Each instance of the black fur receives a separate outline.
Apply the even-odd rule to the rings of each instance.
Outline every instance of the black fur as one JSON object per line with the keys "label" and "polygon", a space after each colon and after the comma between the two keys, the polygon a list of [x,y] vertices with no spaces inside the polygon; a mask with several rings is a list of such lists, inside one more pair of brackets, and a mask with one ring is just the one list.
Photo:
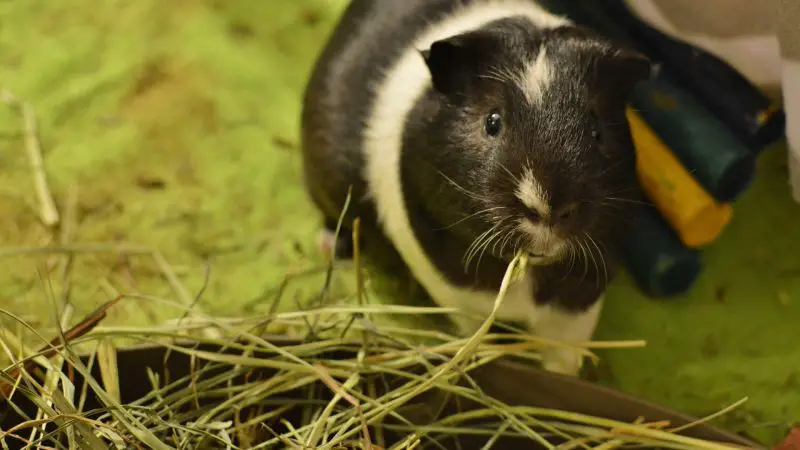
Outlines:
{"label": "black fur", "polygon": [[[466,271],[461,257],[473,240],[496,221],[527,214],[514,195],[514,180],[528,164],[549,194],[554,211],[577,203],[576,213],[554,224],[566,236],[590,235],[594,242],[584,244],[587,251],[534,270],[537,281],[536,301],[555,302],[569,309],[583,310],[594,303],[614,271],[614,245],[627,224],[626,209],[638,198],[634,153],[624,112],[627,96],[637,81],[646,77],[650,67],[646,59],[578,28],[538,29],[525,18],[516,17],[495,21],[477,30],[437,42],[419,54],[430,70],[432,85],[406,119],[401,162],[401,174],[407,209],[416,235],[432,262],[455,284],[496,291],[513,253],[510,246],[490,248],[479,264],[472,263]],[[345,224],[360,216],[362,223],[362,247],[367,257],[385,271],[406,270],[396,251],[380,230],[363,176],[362,135],[374,101],[372,86],[380,84],[383,73],[429,23],[438,21],[462,5],[485,0],[353,0],[320,56],[306,90],[302,120],[305,177],[309,193],[329,224],[336,222],[351,186],[353,195]],[[550,89],[546,90],[540,107],[531,106],[513,83],[497,81],[497,72],[520,71],[543,47],[555,71]],[[493,141],[479,138],[484,117],[496,108],[504,112],[503,135]],[[503,207],[495,216],[476,214],[489,207]],[[598,142],[592,133],[593,120],[603,139]]]}

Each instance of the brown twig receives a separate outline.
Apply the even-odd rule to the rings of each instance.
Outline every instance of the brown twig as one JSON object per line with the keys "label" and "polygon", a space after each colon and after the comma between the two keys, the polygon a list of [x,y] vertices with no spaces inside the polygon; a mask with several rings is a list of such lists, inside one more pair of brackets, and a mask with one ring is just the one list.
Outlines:
{"label": "brown twig", "polygon": [[[67,343],[85,335],[97,326],[106,316],[108,310],[121,300],[121,296],[102,305],[77,324],[68,330],[64,332],[63,338]],[[43,346],[38,352],[43,358],[49,358],[58,353],[61,340],[60,336],[50,341],[47,345]],[[8,383],[0,385],[0,394],[7,398],[13,392],[14,384]],[[31,359],[22,365],[22,371],[31,372],[35,367],[35,361]],[[15,379],[19,376],[21,370],[18,366],[8,372],[8,377]]]}
{"label": "brown twig", "polygon": [[47,180],[38,133],[38,127],[36,117],[32,107],[27,103],[6,89],[1,89],[0,94],[0,100],[9,105],[18,107],[23,117],[24,123],[25,148],[29,158],[33,172],[36,191],[39,199],[41,219],[46,226],[52,227],[58,224],[60,220],[60,216]]}

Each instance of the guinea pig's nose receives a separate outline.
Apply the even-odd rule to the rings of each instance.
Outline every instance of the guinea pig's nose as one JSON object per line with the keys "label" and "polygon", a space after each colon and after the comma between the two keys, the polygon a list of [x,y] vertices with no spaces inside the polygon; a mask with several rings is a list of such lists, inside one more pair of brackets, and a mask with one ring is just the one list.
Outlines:
{"label": "guinea pig's nose", "polygon": [[525,211],[527,219],[534,223],[538,223],[542,221],[543,217],[541,213],[537,210],[535,208],[531,208],[525,207]]}
{"label": "guinea pig's nose", "polygon": [[577,215],[578,209],[578,203],[570,203],[556,209],[552,216],[552,220],[557,224],[562,224],[571,220]]}

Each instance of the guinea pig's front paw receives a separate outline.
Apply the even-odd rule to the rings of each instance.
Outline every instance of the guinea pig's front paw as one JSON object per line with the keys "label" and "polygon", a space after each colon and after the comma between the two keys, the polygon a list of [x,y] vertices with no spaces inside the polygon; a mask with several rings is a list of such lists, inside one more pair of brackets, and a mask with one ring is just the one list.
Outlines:
{"label": "guinea pig's front paw", "polygon": [[326,229],[321,229],[318,233],[316,239],[317,247],[320,253],[326,258],[330,258],[333,253],[335,246],[336,241],[335,234]]}
{"label": "guinea pig's front paw", "polygon": [[543,368],[548,371],[564,375],[577,377],[580,373],[584,359],[584,355],[578,351],[568,348],[557,348],[555,349],[547,349],[542,352],[542,360]]}
{"label": "guinea pig's front paw", "polygon": [[323,227],[317,234],[317,245],[318,249],[326,259],[333,257],[335,251],[336,258],[340,260],[348,259],[352,257],[352,240],[345,235],[340,235],[338,239],[337,238],[335,232]]}

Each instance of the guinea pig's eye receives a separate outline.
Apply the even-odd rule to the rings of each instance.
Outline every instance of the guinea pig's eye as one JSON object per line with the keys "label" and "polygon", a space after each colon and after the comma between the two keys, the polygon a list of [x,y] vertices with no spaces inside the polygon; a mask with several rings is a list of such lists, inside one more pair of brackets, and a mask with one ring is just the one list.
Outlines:
{"label": "guinea pig's eye", "polygon": [[592,139],[598,144],[602,143],[602,136],[598,117],[593,113],[590,116],[590,130]]}
{"label": "guinea pig's eye", "polygon": [[487,135],[491,137],[497,137],[501,131],[502,125],[502,115],[498,112],[493,112],[486,117],[484,128]]}

